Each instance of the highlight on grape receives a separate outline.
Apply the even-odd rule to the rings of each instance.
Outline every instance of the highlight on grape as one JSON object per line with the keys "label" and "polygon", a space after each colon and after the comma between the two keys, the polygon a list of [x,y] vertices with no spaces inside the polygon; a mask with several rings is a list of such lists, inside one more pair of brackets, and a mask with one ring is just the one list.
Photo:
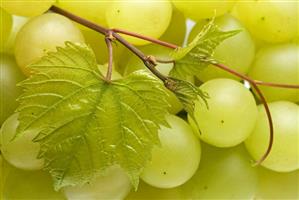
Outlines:
{"label": "highlight on grape", "polygon": [[35,1],[1,0],[0,47],[0,94],[0,200],[23,199],[59,200],[156,199],[299,199],[299,38],[299,2],[267,0],[253,1],[215,1],[143,0],[111,1],[97,0],[91,1],[45,0]]}

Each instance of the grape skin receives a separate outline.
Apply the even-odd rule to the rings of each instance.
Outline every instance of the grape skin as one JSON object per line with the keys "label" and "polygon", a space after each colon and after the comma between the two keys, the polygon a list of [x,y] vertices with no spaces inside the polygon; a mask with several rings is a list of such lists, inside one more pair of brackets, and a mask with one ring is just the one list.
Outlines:
{"label": "grape skin", "polygon": [[37,1],[21,0],[23,1],[17,0],[3,0],[5,1],[1,1],[1,7],[11,14],[16,15],[24,16],[29,17],[36,16],[41,14],[48,10],[52,5],[55,1],[53,0],[41,0]]}
{"label": "grape skin", "polygon": [[[269,169],[279,172],[290,172],[299,169],[299,130],[298,126],[299,122],[299,106],[293,103],[285,101],[277,101],[277,102],[268,103],[273,121],[274,129],[274,141],[272,149],[266,160],[261,163],[261,165]],[[258,119],[255,127],[249,138],[245,141],[246,147],[251,156],[256,160],[260,158],[264,153],[268,147],[269,139],[269,128],[267,116],[263,106],[260,104],[259,109]]]}
{"label": "grape skin", "polygon": [[16,60],[18,64],[21,68],[25,75],[29,75],[30,73],[29,69],[26,66],[38,60],[48,52],[51,51],[55,51],[57,46],[63,46],[66,41],[77,43],[84,43],[84,39],[83,36],[77,27],[67,18],[57,14],[53,13],[47,13],[33,18],[26,23],[19,32],[16,39],[15,48],[15,54]]}
{"label": "grape skin", "polygon": [[44,163],[43,159],[39,159],[37,158],[40,148],[39,144],[32,141],[37,134],[36,131],[29,130],[22,133],[18,137],[14,138],[16,133],[17,127],[19,123],[18,120],[18,113],[15,113],[4,122],[1,128],[0,134],[1,144],[1,152],[4,158],[12,165],[18,168],[26,170],[37,170],[42,168]]}
{"label": "grape skin", "polygon": [[201,151],[199,140],[194,135],[190,126],[186,122],[179,118],[173,115],[169,115],[166,119],[170,126],[170,128],[162,126],[159,132],[159,136],[161,143],[161,147],[154,147],[152,154],[152,159],[146,166],[143,171],[141,175],[141,179],[145,182],[155,187],[164,188],[172,188],[181,185],[191,178],[197,169],[200,161]]}
{"label": "grape skin", "polygon": [[[239,82],[229,79],[213,79],[201,85],[199,88],[210,96],[207,100],[208,104],[208,109],[202,99],[195,102],[194,116],[201,134],[198,136],[205,142],[218,147],[231,147],[239,144],[245,140],[250,134],[254,128],[257,116],[257,107],[254,98],[248,89],[247,89]],[[189,115],[189,121],[193,120]]]}

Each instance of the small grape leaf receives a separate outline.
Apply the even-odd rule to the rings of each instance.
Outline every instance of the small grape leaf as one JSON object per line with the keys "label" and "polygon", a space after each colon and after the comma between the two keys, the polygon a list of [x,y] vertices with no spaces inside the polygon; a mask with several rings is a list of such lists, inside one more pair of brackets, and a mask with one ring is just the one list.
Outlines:
{"label": "small grape leaf", "polygon": [[196,122],[194,115],[195,100],[196,101],[200,99],[198,98],[201,98],[208,108],[208,105],[207,98],[209,98],[208,94],[203,91],[191,83],[187,81],[181,80],[174,78],[168,78],[164,83],[167,88],[173,92],[180,101],[185,109],[195,122]]}
{"label": "small grape leaf", "polygon": [[212,57],[214,53],[215,48],[223,41],[228,38],[233,36],[240,32],[240,30],[228,31],[221,31],[218,26],[214,24],[214,20],[212,20],[207,24],[205,25],[200,33],[195,37],[193,41],[189,43],[186,47],[181,48],[177,48],[171,55],[175,62],[175,64],[171,71],[169,75],[172,77],[178,78],[183,80],[187,80],[187,77],[191,75],[198,74],[203,68],[208,66],[210,62],[207,62],[207,60],[213,60]]}
{"label": "small grape leaf", "polygon": [[39,157],[45,159],[45,169],[50,172],[54,180],[54,186],[56,190],[66,186],[81,185],[90,181],[113,165],[119,165],[127,172],[136,190],[139,180],[139,176],[147,161],[150,160],[152,147],[159,143],[158,132],[160,125],[168,126],[165,117],[167,110],[168,104],[165,98],[166,94],[163,84],[149,73],[139,71],[131,74],[125,78],[110,82],[106,82],[100,72],[94,55],[88,46],[66,43],[66,48],[57,48],[57,52],[50,53],[39,61],[30,66],[36,73],[19,85],[24,88],[24,93],[19,99],[20,105],[18,109],[20,122],[17,132],[17,136],[27,130],[37,130],[39,134],[33,140],[41,145]]}

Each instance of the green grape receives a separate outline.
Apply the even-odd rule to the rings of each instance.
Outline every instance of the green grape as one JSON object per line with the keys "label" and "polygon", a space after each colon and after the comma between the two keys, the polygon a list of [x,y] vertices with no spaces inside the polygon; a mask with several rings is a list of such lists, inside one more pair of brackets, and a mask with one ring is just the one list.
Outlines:
{"label": "green grape", "polygon": [[65,187],[64,189],[64,193],[68,200],[81,200],[86,199],[90,200],[107,199],[123,199],[129,193],[131,188],[131,184],[129,179],[126,173],[119,167],[113,166],[108,169],[105,174],[96,178],[92,181],[83,186]]}
{"label": "green grape", "polygon": [[[257,107],[253,96],[247,88],[246,88],[240,83],[236,81],[228,79],[213,79],[200,86],[200,89],[209,95],[208,102],[208,109],[202,99],[195,102],[194,116],[201,134],[198,135],[202,140],[212,145],[219,147],[229,147],[237,145],[244,141],[247,138],[254,128],[257,116]],[[189,121],[192,120],[189,115]]]}
{"label": "green grape", "polygon": [[6,160],[12,165],[18,168],[28,170],[36,170],[42,168],[44,163],[43,159],[38,159],[37,156],[40,149],[39,144],[32,141],[36,135],[36,131],[31,131],[33,130],[23,132],[19,137],[14,138],[16,133],[17,127],[19,123],[18,120],[18,115],[19,114],[15,113],[4,122],[1,128],[0,136],[1,140],[1,152]]}
{"label": "green grape", "polygon": [[[3,185],[3,200],[63,200],[65,199],[62,193],[54,191],[53,184],[52,180],[48,173],[41,171],[26,171],[15,168],[11,166],[7,166],[10,168],[7,174],[7,176]],[[9,165],[6,162],[5,165]]]}
{"label": "green grape", "polygon": [[11,14],[16,15],[25,16],[30,17],[39,15],[43,13],[49,9],[55,1],[53,0],[41,0],[37,1],[25,0],[19,1],[21,0],[3,0],[5,1],[1,1],[1,7]]}
{"label": "green grape", "polygon": [[[265,161],[263,161],[261,165],[265,167],[274,171],[283,172],[288,172],[293,171],[299,169],[299,126],[298,128],[299,120],[299,109],[298,105],[290,102],[284,101],[279,101],[268,104],[270,109],[274,127],[274,140],[272,149]],[[254,129],[249,138],[245,141],[246,147],[248,151],[255,160],[259,159],[265,152],[268,146],[269,140],[269,130],[268,119],[264,107],[260,104],[257,123]]]}
{"label": "green grape", "polygon": [[[95,31],[86,29],[84,29],[80,31],[83,33],[85,40],[86,44],[87,44],[91,47],[94,52],[98,62],[102,64],[106,63],[108,60],[108,51],[104,36]],[[113,55],[114,61],[115,63],[120,62],[122,62],[126,59],[119,59],[124,50],[127,51],[128,51],[123,45],[117,42],[113,43]]]}
{"label": "green grape", "polygon": [[[252,67],[249,72],[249,76],[254,79],[259,80],[266,82],[270,82],[286,84],[299,84],[299,44],[285,44],[273,45],[265,47],[259,50],[257,54],[254,62]],[[299,90],[297,89],[280,88],[265,86],[260,86],[260,88],[263,93],[268,101],[287,100],[295,102],[299,101]]]}
{"label": "green grape", "polygon": [[299,174],[299,170],[293,172],[285,173],[279,173],[271,171],[261,167],[259,167],[258,172],[258,190],[256,195],[254,199],[260,200],[273,199],[299,199],[299,180],[298,182]]}
{"label": "green grape", "polygon": [[257,190],[257,175],[256,168],[252,167],[246,151],[243,146],[238,146],[233,148],[221,149],[209,146],[203,143],[202,148],[202,159],[196,174],[185,184],[181,186],[182,196],[180,199],[247,199],[253,199],[254,196]]}
{"label": "green grape", "polygon": [[26,66],[31,63],[36,61],[46,54],[46,52],[51,51],[55,51],[57,46],[64,46],[65,41],[68,41],[76,43],[83,43],[84,41],[83,36],[79,30],[70,20],[63,16],[53,13],[47,13],[31,19],[22,28],[19,32],[16,39],[15,48],[15,56],[18,64],[21,68],[24,73],[28,75],[30,72]]}
{"label": "green grape", "polygon": [[186,20],[183,15],[183,14],[178,11],[178,10],[174,8],[173,11],[171,20],[169,25],[167,29],[163,35],[159,38],[160,40],[170,42],[180,46],[183,44],[186,32]]}
{"label": "green grape", "polygon": [[[159,38],[163,34],[167,28],[170,22],[172,13],[172,5],[168,0],[164,1],[153,1],[145,0],[141,1],[130,0],[126,1],[115,1],[111,2],[109,8],[106,12],[106,18],[109,28],[117,28],[124,29],[129,31],[134,32],[151,37],[155,38]],[[142,45],[150,43],[150,42],[132,37],[128,36],[124,36],[129,42],[135,45]]]}
{"label": "green grape", "polygon": [[179,187],[167,189],[163,188],[164,189],[153,187],[141,181],[140,182],[138,186],[138,190],[136,191],[131,191],[127,197],[124,199],[129,200],[160,200],[164,199],[175,200],[183,199],[181,197],[181,192]]}
{"label": "green grape", "polygon": [[1,16],[0,27],[1,30],[0,35],[0,52],[2,52],[4,51],[4,47],[6,44],[12,29],[12,16],[5,11],[1,8],[0,9],[0,18]]}
{"label": "green grape", "polygon": [[[106,10],[109,4],[109,1],[105,0],[88,1],[76,0],[57,0],[57,1],[56,5],[59,7],[68,11],[83,18],[102,26],[106,26],[107,25],[105,17]],[[83,28],[83,25],[79,27]]]}
{"label": "green grape", "polygon": [[299,35],[298,16],[299,5],[298,1],[277,1],[273,0],[269,1],[262,0],[264,1],[239,1],[236,6],[237,14],[240,19],[251,32],[254,36],[262,40],[272,43],[283,42],[288,41],[294,38]]}
{"label": "green grape", "polygon": [[[125,76],[135,71],[142,69],[147,69],[141,59],[136,56],[137,55],[130,54],[130,52],[124,52],[124,55],[122,55],[121,60],[124,60],[124,62],[120,63],[120,67],[123,72],[124,76]],[[155,45],[154,44],[150,44],[140,48],[139,49],[147,55],[151,55],[164,60],[169,60],[171,59],[170,54],[173,50]],[[173,93],[167,89],[166,90],[169,96],[166,96],[167,99],[170,105],[169,110],[170,114],[175,114],[182,110],[183,108],[182,104],[181,103]],[[167,76],[174,65],[171,63],[166,64],[162,63],[157,63],[156,69],[163,74]],[[194,82],[193,77],[190,77],[189,80],[190,82]]]}
{"label": "green grape", "polygon": [[200,162],[201,150],[199,141],[194,134],[190,126],[183,120],[173,115],[167,116],[167,121],[170,126],[169,128],[162,126],[159,132],[159,136],[161,143],[160,147],[155,147],[152,151],[152,160],[145,166],[144,170],[141,175],[141,179],[145,182],[155,187],[164,188],[169,188],[176,187],[183,184],[191,178],[196,171]]}
{"label": "green grape", "polygon": [[10,116],[13,113],[17,106],[16,98],[21,94],[22,90],[16,86],[17,83],[21,81],[25,78],[24,76],[15,62],[15,60],[10,56],[4,54],[0,54],[1,59],[0,60],[0,94],[1,92],[0,101],[0,125],[4,122],[6,118]]}
{"label": "green grape", "polygon": [[[218,61],[223,63],[227,66],[236,71],[243,74],[247,73],[254,58],[255,54],[255,44],[248,31],[243,27],[239,21],[230,15],[227,14],[222,16],[215,19],[215,24],[219,26],[222,31],[241,30],[241,32],[234,36],[225,40],[215,49],[215,54],[212,56]],[[202,70],[199,74],[196,74],[196,77],[205,82],[214,78],[228,78],[240,80],[237,77],[225,71],[210,65]],[[189,43],[197,35],[206,23],[206,20],[200,20],[192,30],[189,37]]]}
{"label": "green grape", "polygon": [[175,0],[172,0],[173,3],[179,11],[180,11],[184,14],[186,18],[190,18],[194,20],[198,20],[206,18],[210,18],[215,16],[219,16],[226,13],[232,8],[235,3],[235,0],[231,0],[225,1],[226,0],[220,1],[193,1],[191,2],[187,0],[183,0],[179,1]]}
{"label": "green grape", "polygon": [[1,48],[4,48],[0,51],[7,53],[8,54],[14,54],[15,41],[17,34],[22,27],[28,20],[29,18],[18,16],[13,16],[12,28],[10,34],[5,43],[2,44]]}

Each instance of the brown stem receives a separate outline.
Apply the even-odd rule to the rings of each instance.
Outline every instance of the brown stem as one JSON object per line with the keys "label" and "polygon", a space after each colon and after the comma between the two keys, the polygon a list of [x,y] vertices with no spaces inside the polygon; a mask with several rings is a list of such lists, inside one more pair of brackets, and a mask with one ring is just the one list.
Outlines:
{"label": "brown stem", "polygon": [[269,82],[265,82],[258,80],[254,80],[254,82],[258,85],[268,86],[273,87],[286,88],[295,89],[299,89],[299,85],[286,84],[282,84]]}
{"label": "brown stem", "polygon": [[164,47],[175,49],[179,47],[180,46],[163,41],[153,38],[146,36],[136,33],[120,29],[112,29],[114,32],[123,34],[137,38],[144,40],[149,41],[153,43],[158,44],[162,46],[166,46]]}
{"label": "brown stem", "polygon": [[106,79],[109,83],[111,80],[112,75],[113,59],[113,50],[112,41],[111,41],[112,39],[110,34],[112,33],[109,33],[109,35],[105,37],[105,41],[107,46],[108,52],[108,67],[106,75]]}

